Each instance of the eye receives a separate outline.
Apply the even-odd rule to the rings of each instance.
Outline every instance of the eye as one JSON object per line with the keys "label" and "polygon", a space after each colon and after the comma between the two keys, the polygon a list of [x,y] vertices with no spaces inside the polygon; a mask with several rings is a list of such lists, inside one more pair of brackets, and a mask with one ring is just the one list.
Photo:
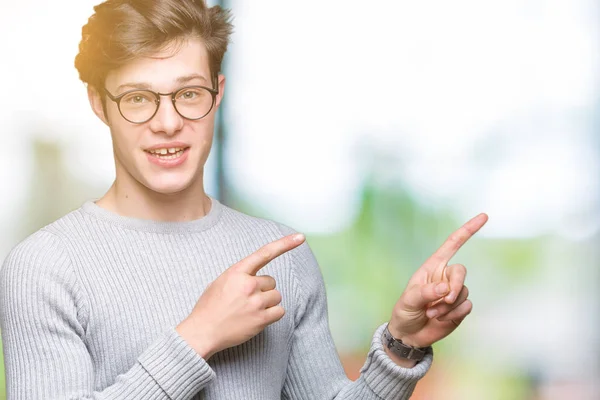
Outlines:
{"label": "eye", "polygon": [[149,102],[152,102],[153,100],[151,95],[147,93],[141,92],[136,92],[128,94],[124,97],[122,101],[129,104],[134,105],[143,105]]}
{"label": "eye", "polygon": [[187,90],[180,95],[181,98],[185,100],[189,100],[193,99],[198,95],[197,91],[191,90]]}

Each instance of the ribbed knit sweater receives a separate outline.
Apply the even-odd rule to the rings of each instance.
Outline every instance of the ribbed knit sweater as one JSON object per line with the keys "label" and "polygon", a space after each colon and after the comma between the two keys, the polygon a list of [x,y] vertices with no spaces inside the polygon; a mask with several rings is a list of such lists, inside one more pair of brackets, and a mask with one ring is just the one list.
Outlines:
{"label": "ribbed knit sweater", "polygon": [[320,269],[307,243],[275,259],[258,273],[274,276],[286,315],[246,343],[216,353],[207,361],[197,354],[174,329],[190,312],[205,288],[226,269],[268,243],[295,231],[274,221],[249,216],[230,208],[211,197],[211,209],[205,217],[187,222],[160,222],[124,217],[102,208],[91,201],[28,237],[10,252],[0,271],[0,324],[4,348],[8,400],[65,399],[234,399],[255,400],[278,399],[409,399],[416,383],[427,371],[432,361],[431,352],[412,369],[399,367],[386,355],[381,341],[382,325],[375,331],[369,353],[358,380],[352,381],[346,377],[335,348],[328,324],[325,287]]}

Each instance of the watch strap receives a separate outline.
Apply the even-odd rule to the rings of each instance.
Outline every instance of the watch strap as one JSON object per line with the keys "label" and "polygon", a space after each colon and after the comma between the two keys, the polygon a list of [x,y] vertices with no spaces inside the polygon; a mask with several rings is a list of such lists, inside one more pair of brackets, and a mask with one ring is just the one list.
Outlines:
{"label": "watch strap", "polygon": [[426,353],[427,348],[420,348],[404,344],[402,341],[393,337],[388,328],[387,324],[383,333],[384,345],[392,351],[397,356],[402,358],[417,361],[419,361],[423,359]]}

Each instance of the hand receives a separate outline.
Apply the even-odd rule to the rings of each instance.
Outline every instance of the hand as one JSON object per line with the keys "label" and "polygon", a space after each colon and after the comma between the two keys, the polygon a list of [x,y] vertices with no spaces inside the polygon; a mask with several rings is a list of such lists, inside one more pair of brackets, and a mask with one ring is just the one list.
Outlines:
{"label": "hand", "polygon": [[389,325],[390,333],[395,337],[402,340],[405,344],[420,347],[426,347],[438,341],[453,332],[467,315],[471,312],[472,304],[467,298],[469,293],[464,283],[466,275],[466,269],[463,265],[457,264],[448,266],[448,262],[466,241],[471,237],[486,223],[488,218],[486,214],[480,214],[469,221],[448,237],[444,244],[416,271],[410,279],[405,290],[395,305]]}
{"label": "hand", "polygon": [[275,258],[303,243],[306,238],[301,234],[293,234],[265,245],[254,253],[230,267],[208,286],[197,302],[189,316],[176,327],[177,331],[196,352],[206,360],[221,350],[244,343],[259,333],[267,326],[281,319],[286,311],[280,306],[281,294],[275,289],[276,283],[272,276],[256,276],[257,272]]}

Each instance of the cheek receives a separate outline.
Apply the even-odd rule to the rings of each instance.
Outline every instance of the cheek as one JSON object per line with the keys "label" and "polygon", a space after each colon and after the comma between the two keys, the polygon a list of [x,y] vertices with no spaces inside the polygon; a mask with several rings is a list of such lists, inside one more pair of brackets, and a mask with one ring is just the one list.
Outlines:
{"label": "cheek", "polygon": [[141,131],[136,127],[132,126],[125,121],[121,121],[117,122],[113,121],[110,129],[113,142],[113,146],[116,153],[121,157],[133,157],[136,150],[140,148],[139,141],[140,133]]}
{"label": "cheek", "polygon": [[211,113],[206,117],[201,120],[197,121],[194,127],[194,133],[197,139],[197,142],[202,143],[212,142],[214,133],[214,113]]}

